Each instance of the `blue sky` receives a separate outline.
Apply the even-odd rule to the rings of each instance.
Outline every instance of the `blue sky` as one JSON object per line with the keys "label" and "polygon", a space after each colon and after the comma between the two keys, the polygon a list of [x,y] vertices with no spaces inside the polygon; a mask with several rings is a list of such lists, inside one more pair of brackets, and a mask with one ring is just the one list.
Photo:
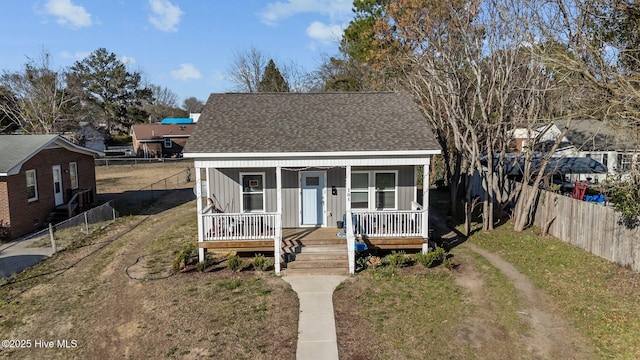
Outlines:
{"label": "blue sky", "polygon": [[113,52],[133,70],[142,72],[149,83],[169,88],[179,96],[180,104],[185,97],[194,96],[205,101],[211,92],[234,91],[234,84],[228,81],[226,74],[231,66],[235,54],[254,47],[280,64],[295,63],[307,71],[314,70],[324,56],[337,54],[339,38],[342,30],[352,18],[352,0],[94,0],[4,0],[0,17],[0,71],[20,71],[28,58],[38,58],[44,49],[51,54],[54,69],[66,68],[101,47]]}

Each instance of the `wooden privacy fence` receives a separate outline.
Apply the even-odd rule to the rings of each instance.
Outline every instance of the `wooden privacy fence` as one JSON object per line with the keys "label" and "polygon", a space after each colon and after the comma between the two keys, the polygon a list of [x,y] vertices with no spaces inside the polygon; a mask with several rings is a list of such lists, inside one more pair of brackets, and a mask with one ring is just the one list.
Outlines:
{"label": "wooden privacy fence", "polygon": [[620,216],[613,208],[576,199],[547,191],[541,191],[537,204],[534,221],[534,225],[543,228],[548,227],[548,233],[568,243],[623,266],[628,266],[636,272],[640,272],[640,228],[629,229],[619,222]]}

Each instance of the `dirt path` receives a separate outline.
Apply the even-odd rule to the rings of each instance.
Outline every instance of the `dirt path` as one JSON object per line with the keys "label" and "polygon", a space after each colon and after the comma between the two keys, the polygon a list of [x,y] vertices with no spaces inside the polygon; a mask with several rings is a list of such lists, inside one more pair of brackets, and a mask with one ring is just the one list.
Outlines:
{"label": "dirt path", "polygon": [[[434,235],[444,240],[449,244],[458,244],[480,255],[507,277],[513,284],[518,293],[520,300],[520,307],[517,312],[521,321],[525,324],[528,329],[518,340],[520,344],[511,344],[512,349],[520,346],[535,359],[589,359],[595,356],[588,343],[563,317],[550,296],[538,288],[523,274],[517,270],[514,266],[497,255],[468,242],[454,231],[450,229],[443,217],[438,214],[430,214],[430,221],[435,229]],[[467,320],[463,327],[461,336],[464,341],[473,348],[479,348],[485,347],[484,342],[490,340],[499,352],[504,352],[504,339],[509,337],[495,321],[495,316],[485,309],[489,307],[486,291],[483,285],[483,280],[477,270],[466,267],[458,273],[456,282],[465,289],[469,297],[469,301],[480,309],[475,317]]]}
{"label": "dirt path", "polygon": [[479,254],[509,278],[518,292],[521,299],[521,308],[517,311],[521,319],[529,329],[525,334],[522,340],[526,346],[527,350],[537,359],[585,359],[594,358],[594,354],[590,349],[587,342],[568,323],[562,316],[549,295],[535,287],[533,283],[523,274],[517,270],[514,266],[497,255],[482,249],[470,243],[465,243],[464,246]]}

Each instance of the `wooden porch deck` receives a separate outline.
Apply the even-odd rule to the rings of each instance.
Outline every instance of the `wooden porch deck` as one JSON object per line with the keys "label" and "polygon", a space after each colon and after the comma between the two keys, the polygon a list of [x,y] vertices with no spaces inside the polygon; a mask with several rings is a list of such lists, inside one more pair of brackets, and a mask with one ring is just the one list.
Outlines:
{"label": "wooden porch deck", "polygon": [[[301,246],[305,243],[324,244],[328,245],[343,244],[346,246],[347,238],[337,236],[343,230],[333,227],[311,227],[309,228],[284,228],[283,233],[282,246],[285,252],[295,253],[297,248]],[[216,240],[200,242],[198,247],[208,249],[212,251],[261,252],[273,252],[274,248],[274,240]],[[421,250],[423,245],[426,241],[421,237],[368,238],[363,239],[369,249],[390,250]]]}

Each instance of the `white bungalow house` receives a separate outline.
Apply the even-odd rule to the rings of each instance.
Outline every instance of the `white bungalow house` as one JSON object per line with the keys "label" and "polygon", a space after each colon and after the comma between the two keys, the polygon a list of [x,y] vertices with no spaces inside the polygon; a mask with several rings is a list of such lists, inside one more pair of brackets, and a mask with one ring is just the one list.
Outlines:
{"label": "white bungalow house", "polygon": [[[422,183],[429,184],[430,157],[440,153],[440,147],[419,108],[407,94],[395,92],[337,93],[297,93],[211,94],[194,130],[184,149],[184,158],[194,158],[197,197],[199,256],[203,262],[206,250],[273,251],[276,273],[281,272],[281,258],[292,259],[296,252],[290,242],[295,241],[298,246],[313,234],[326,233],[345,251],[345,266],[351,274],[355,272],[355,243],[358,237],[364,238],[370,247],[385,249],[402,249],[413,248],[428,251],[428,207],[417,204],[418,168],[424,166]],[[423,203],[428,204],[428,186],[423,186]],[[293,232],[293,240],[285,238]]]}

